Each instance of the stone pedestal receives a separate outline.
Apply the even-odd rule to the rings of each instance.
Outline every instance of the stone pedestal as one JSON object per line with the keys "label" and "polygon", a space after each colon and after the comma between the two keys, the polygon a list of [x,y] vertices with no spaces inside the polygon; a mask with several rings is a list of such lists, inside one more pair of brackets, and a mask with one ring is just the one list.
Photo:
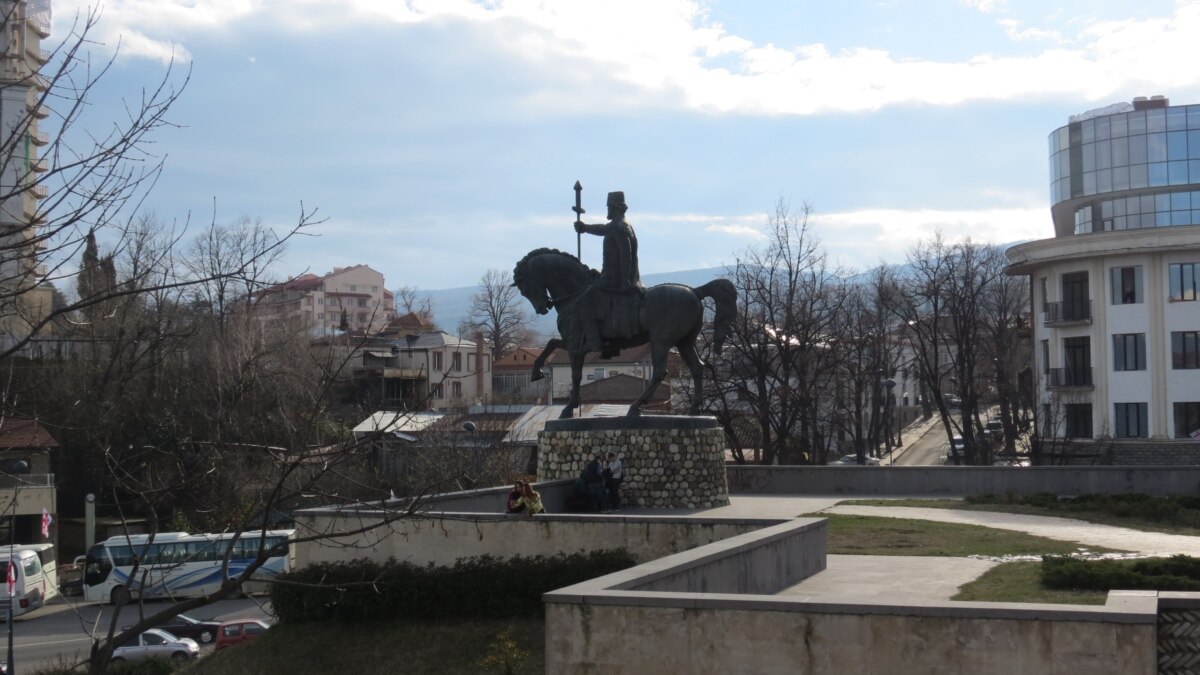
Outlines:
{"label": "stone pedestal", "polygon": [[724,457],[724,434],[714,417],[646,416],[642,417],[585,418],[550,421],[539,436],[539,477],[544,480],[580,478],[587,462],[598,454],[605,458],[611,451],[622,458],[625,479],[621,486],[622,504],[630,506],[660,508],[711,508],[729,504]]}

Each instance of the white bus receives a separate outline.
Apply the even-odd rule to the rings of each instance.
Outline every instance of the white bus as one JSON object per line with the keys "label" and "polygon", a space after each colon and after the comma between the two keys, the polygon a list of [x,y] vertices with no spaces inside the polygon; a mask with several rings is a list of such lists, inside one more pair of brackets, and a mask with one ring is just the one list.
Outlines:
{"label": "white bus", "polygon": [[[10,546],[0,546],[0,582],[3,592],[0,599],[0,618],[7,617],[8,607],[12,607],[13,616],[19,616],[40,607],[49,600],[58,595],[57,568],[53,544],[45,543]],[[9,564],[14,566],[15,582],[13,593],[10,599],[7,582]]]}
{"label": "white bus", "polygon": [[[139,598],[177,598],[203,595],[216,591],[224,580],[222,564],[235,534],[193,534],[175,532],[156,534],[151,541],[150,535],[116,536],[95,545],[87,552],[83,580],[85,601],[106,603]],[[228,576],[232,578],[238,577],[257,556],[260,548],[260,531],[243,533],[233,544],[233,550],[229,557]],[[266,582],[293,567],[294,557],[290,544],[284,554],[270,557],[250,578],[258,583],[245,584],[242,590],[247,593],[265,590]],[[269,549],[289,539],[295,530],[273,530],[266,532],[265,546]],[[129,578],[136,560],[141,562],[135,579]]]}

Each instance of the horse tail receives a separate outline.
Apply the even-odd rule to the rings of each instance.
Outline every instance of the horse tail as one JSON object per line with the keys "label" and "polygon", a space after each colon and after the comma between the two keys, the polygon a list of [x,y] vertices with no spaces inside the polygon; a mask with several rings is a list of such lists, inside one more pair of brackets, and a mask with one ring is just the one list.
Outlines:
{"label": "horse tail", "polygon": [[728,335],[736,315],[736,304],[737,292],[733,283],[727,279],[720,278],[709,282],[692,290],[700,300],[711,298],[715,299],[716,309],[713,323],[714,327],[714,353],[719,354]]}

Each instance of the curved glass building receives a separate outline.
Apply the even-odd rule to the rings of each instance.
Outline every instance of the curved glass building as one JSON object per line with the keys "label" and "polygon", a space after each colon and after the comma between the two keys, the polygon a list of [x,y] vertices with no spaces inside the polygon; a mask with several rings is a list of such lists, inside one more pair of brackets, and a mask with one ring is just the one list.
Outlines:
{"label": "curved glass building", "polygon": [[1080,115],[1049,135],[1051,210],[1056,236],[1008,249],[1009,273],[1031,277],[1039,423],[1048,435],[1065,438],[1113,440],[1103,445],[1092,443],[1097,453],[1116,463],[1145,464],[1195,463],[1200,460],[1200,115],[1200,105],[1171,106],[1165,98],[1154,96]]}

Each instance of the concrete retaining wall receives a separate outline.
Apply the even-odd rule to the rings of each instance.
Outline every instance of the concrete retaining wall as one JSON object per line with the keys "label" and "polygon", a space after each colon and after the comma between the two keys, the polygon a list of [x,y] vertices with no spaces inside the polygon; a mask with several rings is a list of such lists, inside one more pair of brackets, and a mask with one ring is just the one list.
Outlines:
{"label": "concrete retaining wall", "polygon": [[1152,597],[1141,610],[1123,609],[1119,600],[1103,607],[1071,609],[1053,606],[966,603],[907,606],[806,604],[767,596],[648,594],[614,596],[609,595],[571,603],[546,601],[546,673],[560,674],[605,672],[609,674],[688,673],[694,675],[737,673],[774,673],[890,675],[1010,675],[1017,672],[1044,675],[1152,675],[1156,674],[1155,617]]}
{"label": "concrete retaining wall", "polygon": [[905,496],[1051,493],[1060,495],[1141,493],[1156,495],[1200,495],[1200,466],[1146,467],[1091,466],[1087,467],[992,467],[948,466],[918,467],[894,466],[866,467],[854,466],[767,466],[727,465],[730,492],[734,494],[839,494]]}
{"label": "concrete retaining wall", "polygon": [[[800,556],[790,553],[782,540],[793,539],[798,551],[825,531],[798,520],[683,553],[546,594],[546,673],[774,673],[898,675],[939,674],[1006,675],[1013,673],[1112,675],[1153,675],[1156,671],[1155,631],[1158,599],[1148,592],[1111,593],[1105,607],[992,603],[934,602],[917,605],[905,604],[809,603],[792,596],[772,595],[814,572]],[[742,584],[735,579],[762,575],[761,583]],[[728,592],[745,588],[747,595]]]}
{"label": "concrete retaining wall", "polygon": [[[345,561],[363,558],[382,561],[392,558],[417,564],[451,565],[459,558],[487,555],[498,557],[548,555],[625,547],[641,563],[777,524],[780,520],[657,516],[608,517],[599,515],[544,515],[532,517],[469,513],[429,513],[397,520],[363,532],[325,540],[296,544],[297,567],[317,562]],[[308,509],[297,514],[296,522],[299,532],[351,532],[379,523],[388,515],[378,509]]]}

